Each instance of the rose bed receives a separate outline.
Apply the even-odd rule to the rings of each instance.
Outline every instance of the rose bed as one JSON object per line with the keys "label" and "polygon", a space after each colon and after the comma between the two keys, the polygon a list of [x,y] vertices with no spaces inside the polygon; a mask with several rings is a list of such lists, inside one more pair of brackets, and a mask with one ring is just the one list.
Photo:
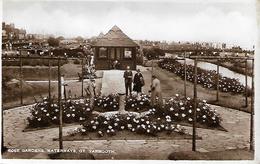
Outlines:
{"label": "rose bed", "polygon": [[[219,90],[222,92],[229,92],[235,94],[244,94],[245,88],[237,79],[225,77],[220,74],[219,77]],[[197,80],[198,84],[202,85],[202,87],[216,90],[217,88],[217,72],[215,71],[210,70],[206,70],[199,68],[197,68]],[[184,65],[173,59],[165,59],[161,61],[160,61],[158,65],[160,68],[165,69],[175,74],[183,79],[185,78],[185,74]],[[188,81],[193,82],[194,80],[194,66],[190,65],[187,65],[186,70],[186,77]],[[248,89],[248,95],[252,94],[251,93],[251,89],[249,87]]]}
{"label": "rose bed", "polygon": [[[63,112],[63,121],[65,124],[80,123],[81,127],[71,131],[68,137],[76,139],[75,136],[83,136],[83,138],[93,138],[93,136],[102,138],[111,137],[117,134],[133,133],[135,135],[143,135],[160,138],[165,138],[165,135],[159,135],[162,134],[167,134],[168,138],[172,135],[177,136],[182,135],[182,137],[189,135],[181,125],[191,126],[193,122],[193,101],[190,97],[184,98],[177,95],[167,100],[163,108],[155,107],[154,108],[150,107],[150,97],[142,94],[140,100],[135,97],[126,98],[125,107],[128,112],[124,114],[120,114],[117,112],[118,108],[118,95],[110,95],[106,97],[96,97],[93,110],[90,107],[89,99],[73,100],[69,100],[62,102]],[[37,103],[31,110],[31,116],[27,118],[29,123],[27,129],[33,130],[33,129],[37,130],[40,128],[52,127],[59,124],[59,109],[56,101],[49,101],[45,98],[43,102]],[[208,105],[205,100],[197,100],[197,127],[225,130],[220,126],[221,118],[217,112]],[[94,112],[99,111],[99,115],[93,114]],[[125,138],[117,135],[119,139]],[[134,139],[136,137],[129,137]]]}

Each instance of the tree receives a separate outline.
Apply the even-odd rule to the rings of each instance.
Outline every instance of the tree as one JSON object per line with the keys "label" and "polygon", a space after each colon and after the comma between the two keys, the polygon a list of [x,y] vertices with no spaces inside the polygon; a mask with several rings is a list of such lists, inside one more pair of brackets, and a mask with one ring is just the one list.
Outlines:
{"label": "tree", "polygon": [[79,42],[83,42],[84,40],[84,38],[80,36],[76,37],[75,40]]}
{"label": "tree", "polygon": [[50,37],[49,37],[47,41],[49,45],[49,46],[58,47],[59,46],[60,40],[58,38]]}
{"label": "tree", "polygon": [[56,39],[61,40],[59,41],[66,39],[62,36],[60,36]]}
{"label": "tree", "polygon": [[159,48],[155,47],[151,48],[144,48],[143,51],[144,56],[149,60],[154,59],[158,59],[160,55],[161,56],[165,56],[165,55],[164,51]]}

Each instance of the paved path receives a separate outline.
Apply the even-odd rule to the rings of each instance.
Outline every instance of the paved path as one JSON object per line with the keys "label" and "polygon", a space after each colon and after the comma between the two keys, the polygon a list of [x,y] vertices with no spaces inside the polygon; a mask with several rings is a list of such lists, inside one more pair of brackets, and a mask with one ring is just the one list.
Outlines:
{"label": "paved path", "polygon": [[[131,140],[114,140],[112,141],[101,140],[97,141],[64,141],[64,148],[78,149],[81,148],[91,150],[95,149],[100,150],[111,150],[115,151],[111,155],[103,154],[93,154],[96,159],[107,158],[111,159],[112,158],[117,159],[121,158],[134,159],[167,159],[167,156],[173,151],[190,151],[192,142],[191,140],[163,140],[159,141],[155,140],[137,140],[139,141]],[[202,152],[211,151],[219,151],[227,149],[242,148],[249,147],[249,139],[250,115],[244,112],[216,106],[211,106],[217,109],[218,113],[220,113],[223,119],[223,126],[229,131],[227,132],[204,129],[197,129],[198,135],[202,137],[203,140],[197,141],[197,150]],[[58,128],[49,129],[27,132],[22,132],[27,123],[26,119],[30,114],[30,106],[22,107],[10,109],[3,112],[4,130],[4,145],[10,148],[58,148],[58,141],[52,141],[52,139],[58,137]],[[78,125],[74,126],[64,127],[64,136],[69,131],[80,126]],[[191,134],[193,130],[189,127],[186,127],[189,133]]]}
{"label": "paved path", "polygon": [[108,96],[106,95],[120,93],[125,93],[125,88],[123,75],[124,73],[124,71],[120,70],[108,70],[104,71],[102,82],[101,95]]}

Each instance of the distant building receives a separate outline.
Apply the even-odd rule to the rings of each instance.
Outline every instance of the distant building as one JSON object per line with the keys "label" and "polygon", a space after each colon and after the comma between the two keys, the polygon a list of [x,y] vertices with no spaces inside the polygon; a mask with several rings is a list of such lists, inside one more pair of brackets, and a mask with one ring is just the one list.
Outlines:
{"label": "distant building", "polygon": [[137,44],[125,34],[123,33],[121,29],[116,26],[114,26],[111,30],[107,31],[109,32],[103,36],[99,36],[96,41],[92,47],[94,48],[95,60],[96,69],[113,69],[113,63],[116,61],[120,62],[119,63],[119,69],[125,69],[127,65],[130,66],[131,69],[135,70],[136,68],[136,56],[138,44]]}

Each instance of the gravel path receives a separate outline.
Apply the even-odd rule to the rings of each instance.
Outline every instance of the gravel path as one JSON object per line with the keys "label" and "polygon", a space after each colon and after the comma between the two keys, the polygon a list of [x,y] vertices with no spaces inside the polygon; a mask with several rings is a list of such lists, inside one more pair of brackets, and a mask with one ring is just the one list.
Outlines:
{"label": "gravel path", "polygon": [[[192,141],[190,140],[148,140],[150,141],[140,140],[136,141],[130,140],[115,140],[111,141],[101,140],[96,141],[64,141],[64,149],[76,149],[99,150],[112,150],[112,154],[97,153],[93,153],[96,159],[167,159],[167,156],[173,151],[191,151]],[[212,151],[219,151],[228,149],[243,148],[249,148],[250,115],[244,112],[216,106],[211,106],[217,109],[218,113],[220,113],[223,119],[222,126],[228,130],[228,132],[204,129],[197,129],[198,135],[202,137],[202,140],[197,141],[197,151],[203,152]],[[47,129],[27,132],[22,132],[27,123],[26,119],[30,114],[30,106],[22,107],[10,109],[3,112],[4,140],[4,145],[9,148],[51,148],[58,148],[58,142],[51,139],[58,137],[58,128]],[[63,134],[66,135],[68,131],[80,126],[78,125],[63,127],[64,131]],[[190,127],[186,127],[188,132],[191,134],[192,130]]]}

